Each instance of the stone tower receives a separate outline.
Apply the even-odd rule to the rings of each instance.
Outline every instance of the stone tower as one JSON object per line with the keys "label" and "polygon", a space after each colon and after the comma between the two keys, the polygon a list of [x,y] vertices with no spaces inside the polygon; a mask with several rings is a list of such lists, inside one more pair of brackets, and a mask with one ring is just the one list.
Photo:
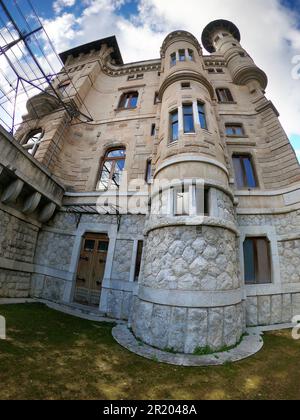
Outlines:
{"label": "stone tower", "polygon": [[[153,203],[160,203],[163,208],[156,214],[151,215],[146,227],[147,235],[144,270],[134,310],[133,332],[143,341],[155,347],[189,353],[206,346],[214,349],[234,345],[241,337],[245,328],[245,310],[242,297],[237,240],[238,231],[234,207],[234,198],[229,183],[229,175],[218,125],[217,106],[213,87],[207,76],[201,46],[189,32],[177,31],[167,36],[161,49],[162,67],[159,95],[161,102],[161,113],[154,182],[161,181],[163,188],[154,190]],[[169,115],[178,115],[178,135],[172,139]],[[197,116],[191,125],[185,115],[191,111]],[[205,122],[200,116],[203,109],[206,115]],[[187,209],[181,208],[185,202]]]}

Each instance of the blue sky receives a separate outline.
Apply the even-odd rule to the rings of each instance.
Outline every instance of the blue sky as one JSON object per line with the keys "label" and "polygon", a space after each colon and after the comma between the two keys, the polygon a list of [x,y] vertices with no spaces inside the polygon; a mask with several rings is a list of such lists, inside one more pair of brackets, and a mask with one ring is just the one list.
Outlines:
{"label": "blue sky", "polygon": [[[43,20],[44,25],[58,52],[71,48],[77,45],[112,35],[116,35],[124,61],[129,62],[159,57],[160,47],[165,36],[173,30],[182,29],[190,31],[200,40],[203,28],[212,20],[222,18],[234,21],[241,31],[242,37],[242,44],[259,66],[265,70],[269,78],[267,93],[268,98],[273,101],[281,115],[281,121],[292,142],[297,154],[300,158],[300,9],[300,0],[253,0],[249,2],[240,0],[174,0],[31,0],[36,10]],[[28,0],[17,0],[21,4]]]}

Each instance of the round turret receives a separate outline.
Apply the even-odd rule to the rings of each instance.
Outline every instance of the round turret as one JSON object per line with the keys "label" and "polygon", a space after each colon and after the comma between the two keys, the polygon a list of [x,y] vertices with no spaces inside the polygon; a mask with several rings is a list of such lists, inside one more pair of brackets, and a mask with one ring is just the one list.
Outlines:
{"label": "round turret", "polygon": [[228,68],[232,76],[233,82],[238,85],[247,85],[252,93],[253,92],[263,90],[267,87],[268,80],[266,75],[254,62],[247,52],[242,47],[240,44],[241,36],[239,30],[232,22],[225,20],[216,20],[207,25],[202,34],[202,42],[207,51],[214,53],[216,52],[224,56],[228,64]]}

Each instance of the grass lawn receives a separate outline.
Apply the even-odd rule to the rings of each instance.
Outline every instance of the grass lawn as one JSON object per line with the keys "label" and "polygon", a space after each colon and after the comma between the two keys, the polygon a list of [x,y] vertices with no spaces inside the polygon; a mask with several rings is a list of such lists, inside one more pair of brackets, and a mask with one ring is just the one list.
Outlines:
{"label": "grass lawn", "polygon": [[40,304],[28,304],[24,305],[0,306],[0,315],[6,316],[8,341],[0,341],[0,399],[230,399],[300,399],[300,341],[292,340],[290,331],[273,332],[264,336],[265,345],[262,351],[250,359],[234,364],[228,364],[222,367],[194,368],[177,367],[161,364],[138,357],[119,346],[111,336],[112,325],[83,320],[51,310]]}

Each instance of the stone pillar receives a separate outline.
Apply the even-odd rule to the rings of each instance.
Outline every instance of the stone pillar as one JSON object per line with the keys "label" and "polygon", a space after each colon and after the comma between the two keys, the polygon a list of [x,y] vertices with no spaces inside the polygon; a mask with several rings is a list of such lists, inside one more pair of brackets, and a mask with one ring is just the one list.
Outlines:
{"label": "stone pillar", "polygon": [[[234,345],[240,340],[245,328],[245,314],[240,279],[236,221],[233,197],[229,187],[229,176],[226,166],[214,108],[214,91],[203,71],[201,47],[192,35],[182,31],[177,31],[166,38],[162,48],[163,69],[160,88],[161,106],[160,143],[158,147],[154,177],[154,184],[160,183],[152,197],[153,210],[146,228],[147,240],[142,274],[138,294],[134,303],[132,321],[132,329],[138,338],[152,346],[184,353],[194,353],[197,349],[208,347],[212,350]],[[192,103],[195,128],[195,133],[185,133],[180,123],[178,141],[170,142],[169,123],[169,113],[176,108],[180,114],[184,103]],[[184,184],[190,206],[188,214],[177,215],[175,211],[175,190]],[[181,49],[194,50],[194,60],[181,62],[170,67],[170,55]],[[199,126],[197,101],[204,103],[207,122],[207,128]],[[182,81],[190,82],[191,90],[182,89]],[[204,208],[209,207],[209,213],[204,215]],[[204,188],[209,192],[201,195]],[[209,202],[204,207],[204,199]],[[179,114],[179,122],[183,118]]]}

